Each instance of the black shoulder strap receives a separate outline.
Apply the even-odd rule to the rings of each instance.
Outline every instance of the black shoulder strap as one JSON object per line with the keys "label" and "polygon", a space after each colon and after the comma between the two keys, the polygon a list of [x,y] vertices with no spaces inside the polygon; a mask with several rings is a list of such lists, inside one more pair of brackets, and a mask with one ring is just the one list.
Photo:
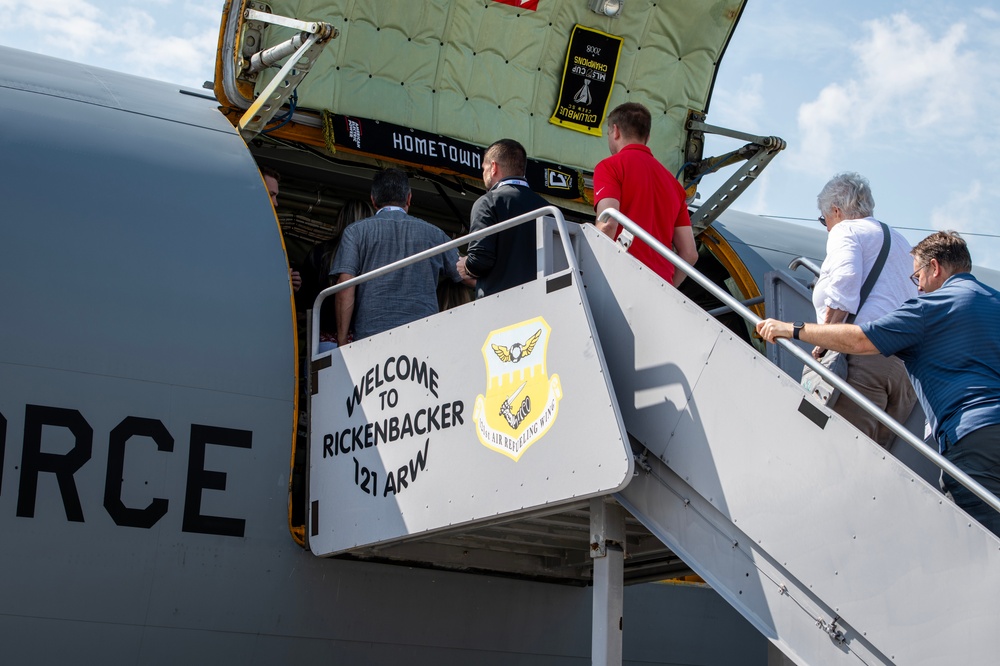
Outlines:
{"label": "black shoulder strap", "polygon": [[[883,268],[889,252],[891,243],[891,237],[889,228],[885,223],[879,222],[883,232],[883,243],[879,254],[875,262],[860,291],[860,299],[858,307],[858,313],[861,310],[867,298],[874,286]],[[857,313],[848,316],[847,323],[853,323]]]}

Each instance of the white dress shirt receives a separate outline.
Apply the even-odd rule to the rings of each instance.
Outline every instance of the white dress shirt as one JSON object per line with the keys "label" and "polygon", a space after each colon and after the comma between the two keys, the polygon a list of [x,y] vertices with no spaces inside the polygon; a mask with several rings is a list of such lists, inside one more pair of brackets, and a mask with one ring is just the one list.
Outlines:
{"label": "white dress shirt", "polygon": [[913,260],[910,254],[911,245],[900,233],[890,228],[891,246],[881,273],[859,313],[860,291],[882,248],[883,232],[879,222],[871,217],[862,219],[844,220],[835,225],[828,235],[825,259],[821,268],[821,273],[813,291],[813,301],[818,322],[823,324],[827,307],[858,314],[853,323],[859,325],[878,318],[896,309],[905,301],[918,295],[918,291],[909,278],[913,271]]}

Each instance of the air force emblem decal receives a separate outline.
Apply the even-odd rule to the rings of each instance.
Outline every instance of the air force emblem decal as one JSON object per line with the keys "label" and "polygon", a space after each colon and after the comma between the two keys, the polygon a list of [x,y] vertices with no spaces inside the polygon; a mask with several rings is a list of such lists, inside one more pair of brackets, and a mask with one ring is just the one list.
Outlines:
{"label": "air force emblem decal", "polygon": [[542,316],[501,329],[491,331],[482,349],[487,371],[487,387],[485,395],[477,395],[473,416],[478,437],[482,444],[517,461],[529,447],[543,437],[556,419],[562,392],[558,375],[547,376],[547,350],[551,329]]}

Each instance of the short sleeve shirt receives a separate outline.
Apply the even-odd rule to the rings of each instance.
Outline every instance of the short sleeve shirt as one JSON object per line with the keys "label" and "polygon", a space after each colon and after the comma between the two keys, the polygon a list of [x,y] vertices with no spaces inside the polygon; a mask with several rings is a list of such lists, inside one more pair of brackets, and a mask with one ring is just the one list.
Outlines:
{"label": "short sleeve shirt", "polygon": [[[691,226],[684,189],[677,180],[652,154],[648,146],[640,144],[627,144],[618,153],[601,161],[594,171],[594,197],[595,205],[605,198],[617,199],[620,203],[620,211],[669,248],[672,248],[674,232],[677,227]],[[674,266],[639,239],[635,239],[628,252],[668,282],[673,280]]]}
{"label": "short sleeve shirt", "polygon": [[[353,323],[356,338],[367,337],[434,314],[438,312],[437,287],[439,278],[444,277],[455,282],[462,281],[455,266],[458,259],[457,250],[451,250],[359,285],[356,290]],[[330,273],[335,276],[343,273],[358,276],[449,241],[449,237],[439,228],[399,210],[383,209],[374,216],[352,223],[344,230]]]}
{"label": "short sleeve shirt", "polygon": [[938,290],[907,301],[898,309],[874,321],[862,325],[861,329],[879,352],[886,356],[896,355],[903,360],[942,452],[966,435],[982,427],[1000,424],[1000,320],[1000,293],[966,273],[951,276]]}

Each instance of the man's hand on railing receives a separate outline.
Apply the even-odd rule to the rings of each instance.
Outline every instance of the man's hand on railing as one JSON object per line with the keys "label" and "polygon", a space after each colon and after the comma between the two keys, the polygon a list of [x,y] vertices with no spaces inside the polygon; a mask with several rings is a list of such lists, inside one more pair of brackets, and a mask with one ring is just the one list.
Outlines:
{"label": "man's hand on railing", "polygon": [[596,215],[595,224],[596,228],[614,241],[620,224],[612,217],[608,217],[602,220],[601,215],[604,211],[610,208],[618,211],[620,207],[620,201],[613,198],[604,198],[599,200],[595,208]]}
{"label": "man's hand on railing", "polygon": [[477,282],[477,276],[475,276],[467,269],[467,256],[461,256],[456,263],[456,269],[463,282],[467,287],[474,288]]}
{"label": "man's hand on railing", "polygon": [[792,338],[793,328],[791,323],[779,321],[774,319],[766,319],[759,322],[756,327],[756,331],[766,342],[775,343],[778,338]]}

